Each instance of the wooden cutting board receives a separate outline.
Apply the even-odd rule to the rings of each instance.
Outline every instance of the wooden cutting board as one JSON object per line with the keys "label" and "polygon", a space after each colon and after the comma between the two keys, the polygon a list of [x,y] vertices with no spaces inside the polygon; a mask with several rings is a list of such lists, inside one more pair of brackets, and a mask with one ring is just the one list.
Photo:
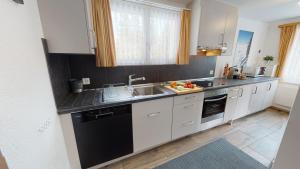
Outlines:
{"label": "wooden cutting board", "polygon": [[173,91],[177,94],[180,95],[185,94],[189,94],[197,92],[199,92],[203,91],[203,88],[201,87],[197,87],[199,86],[192,88],[194,89],[188,89],[180,91],[176,89],[171,87],[172,86],[165,86],[166,88]]}

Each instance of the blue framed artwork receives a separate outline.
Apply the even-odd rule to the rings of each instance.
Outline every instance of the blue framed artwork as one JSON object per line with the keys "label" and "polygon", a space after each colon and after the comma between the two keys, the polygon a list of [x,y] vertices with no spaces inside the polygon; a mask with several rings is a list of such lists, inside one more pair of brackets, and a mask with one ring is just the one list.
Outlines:
{"label": "blue framed artwork", "polygon": [[247,63],[249,56],[250,51],[252,43],[254,32],[247,31],[241,30],[239,32],[236,49],[233,64],[234,66],[243,67],[247,65]]}

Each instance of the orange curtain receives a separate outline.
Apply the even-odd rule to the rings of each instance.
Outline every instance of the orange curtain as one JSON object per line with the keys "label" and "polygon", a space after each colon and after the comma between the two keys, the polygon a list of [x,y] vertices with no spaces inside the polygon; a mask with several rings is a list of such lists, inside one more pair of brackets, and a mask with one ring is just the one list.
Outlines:
{"label": "orange curtain", "polygon": [[189,64],[190,50],[190,38],[191,20],[191,11],[189,10],[183,10],[181,13],[181,22],[180,37],[179,46],[177,56],[177,64]]}
{"label": "orange curtain", "polygon": [[283,68],[288,52],[291,45],[294,39],[295,33],[296,33],[296,29],[297,25],[295,24],[293,25],[286,25],[280,26],[281,31],[280,40],[279,53],[278,62],[278,66],[276,72],[276,77],[280,77],[282,73]]}
{"label": "orange curtain", "polygon": [[116,57],[115,44],[113,30],[111,12],[109,1],[110,0],[92,0],[92,7],[93,26],[96,36],[96,41],[97,45],[96,52],[96,66],[99,67],[112,67],[116,66]]}

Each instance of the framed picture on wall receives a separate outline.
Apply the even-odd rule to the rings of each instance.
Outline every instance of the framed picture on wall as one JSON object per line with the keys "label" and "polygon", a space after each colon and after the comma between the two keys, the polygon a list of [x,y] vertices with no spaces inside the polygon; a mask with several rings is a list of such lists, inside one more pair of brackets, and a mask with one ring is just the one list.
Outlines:
{"label": "framed picture on wall", "polygon": [[252,43],[252,39],[253,39],[254,32],[247,31],[243,30],[240,30],[239,32],[235,54],[233,64],[234,66],[243,67],[247,65],[247,63],[251,47]]}

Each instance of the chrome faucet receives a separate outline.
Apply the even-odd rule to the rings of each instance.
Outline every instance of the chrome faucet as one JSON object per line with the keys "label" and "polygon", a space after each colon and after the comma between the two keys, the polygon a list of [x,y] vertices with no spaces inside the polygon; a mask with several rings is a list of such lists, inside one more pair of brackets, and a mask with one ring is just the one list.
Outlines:
{"label": "chrome faucet", "polygon": [[129,86],[132,86],[132,82],[139,81],[143,80],[144,81],[147,79],[144,77],[136,78],[132,78],[136,75],[134,73],[133,75],[129,75]]}

